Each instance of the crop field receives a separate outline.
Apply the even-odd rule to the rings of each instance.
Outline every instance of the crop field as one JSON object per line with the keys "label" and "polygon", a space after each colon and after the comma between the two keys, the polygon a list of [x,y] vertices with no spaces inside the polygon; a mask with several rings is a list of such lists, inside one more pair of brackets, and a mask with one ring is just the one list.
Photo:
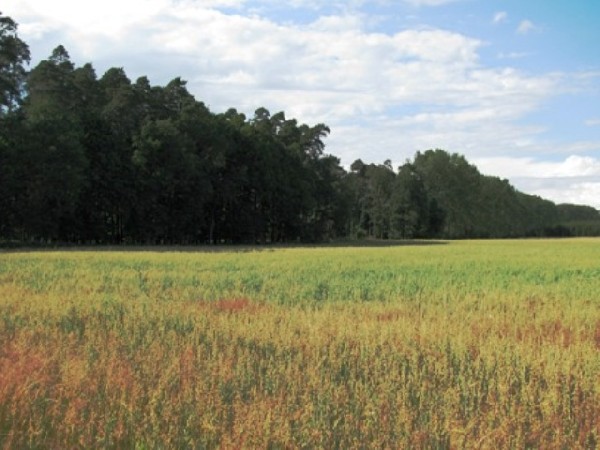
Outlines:
{"label": "crop field", "polygon": [[432,449],[600,449],[600,239],[473,241],[370,247],[226,248],[216,252],[203,249],[184,251],[53,251],[0,253],[0,449],[211,449],[215,448]]}

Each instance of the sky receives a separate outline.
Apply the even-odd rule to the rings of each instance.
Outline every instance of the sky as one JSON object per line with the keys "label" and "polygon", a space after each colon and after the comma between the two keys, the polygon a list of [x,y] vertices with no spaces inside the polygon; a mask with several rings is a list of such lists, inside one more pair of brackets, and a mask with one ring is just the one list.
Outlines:
{"label": "sky", "polygon": [[217,114],[233,107],[251,117],[257,108],[263,107],[312,126],[323,122],[331,128],[325,151],[338,157],[346,168],[358,157],[367,163],[382,163],[389,158],[396,167],[417,153],[434,147],[462,154],[484,174],[508,179],[518,190],[552,200],[600,207],[600,29],[600,0],[102,0],[2,0],[1,12],[19,23],[19,36],[31,47],[32,67],[50,55],[55,46],[64,45],[76,67],[91,61],[99,77],[111,67],[122,67],[133,81],[144,74],[153,85],[165,85],[176,76],[188,81],[188,90]]}

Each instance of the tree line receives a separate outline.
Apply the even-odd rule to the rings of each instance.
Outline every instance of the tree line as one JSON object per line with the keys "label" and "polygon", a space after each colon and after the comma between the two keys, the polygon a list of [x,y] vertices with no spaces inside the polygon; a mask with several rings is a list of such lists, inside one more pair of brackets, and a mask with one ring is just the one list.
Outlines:
{"label": "tree line", "polygon": [[324,141],[330,131],[324,123],[310,126],[260,107],[250,118],[233,108],[223,113],[214,113],[189,93],[183,80],[177,77],[164,86],[153,86],[145,75],[132,82],[122,68],[110,68],[99,78],[90,62],[77,68],[62,45],[29,71],[30,49],[17,35],[17,23],[0,13],[0,237],[1,241],[95,243],[232,243],[315,242],[344,238],[460,238],[598,234],[599,211],[585,206],[561,205],[517,191],[506,180],[482,175],[463,156],[436,149],[422,152],[395,169],[388,160],[381,164],[366,164],[357,159],[347,171],[336,157],[326,153]]}

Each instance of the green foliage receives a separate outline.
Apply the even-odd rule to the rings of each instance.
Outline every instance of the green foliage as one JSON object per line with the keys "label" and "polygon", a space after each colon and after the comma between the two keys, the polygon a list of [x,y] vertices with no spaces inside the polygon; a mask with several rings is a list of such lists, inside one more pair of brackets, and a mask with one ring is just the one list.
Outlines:
{"label": "green foliage", "polygon": [[18,37],[17,32],[17,24],[10,17],[4,16],[0,13],[0,117],[13,111],[20,103],[22,97],[24,84],[26,76],[26,71],[25,66],[30,62],[30,53],[27,44]]}
{"label": "green foliage", "polygon": [[325,140],[331,131],[325,124],[307,125],[261,107],[249,118],[233,109],[216,115],[189,93],[185,81],[177,77],[164,86],[152,86],[145,76],[132,83],[122,68],[110,68],[98,79],[91,63],[76,68],[63,45],[57,47],[27,75],[23,67],[29,60],[29,49],[16,35],[16,25],[9,17],[0,17],[0,239],[34,243],[146,243],[150,244],[320,242],[350,238],[386,239],[563,236],[597,233],[600,216],[594,208],[560,205],[516,191],[507,181],[481,175],[463,156],[439,150],[420,152],[395,171],[389,160],[381,164],[366,164],[357,159],[347,174],[338,158],[325,152]]}

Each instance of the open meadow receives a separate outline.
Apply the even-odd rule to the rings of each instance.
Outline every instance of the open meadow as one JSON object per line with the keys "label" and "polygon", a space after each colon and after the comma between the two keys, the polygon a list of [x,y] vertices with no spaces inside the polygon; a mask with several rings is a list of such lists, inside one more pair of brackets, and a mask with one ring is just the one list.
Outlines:
{"label": "open meadow", "polygon": [[343,247],[254,248],[186,251],[37,251],[0,253],[0,449],[122,448],[127,449],[300,448],[596,449],[600,447],[600,239],[567,239],[557,240],[460,241],[422,245]]}

